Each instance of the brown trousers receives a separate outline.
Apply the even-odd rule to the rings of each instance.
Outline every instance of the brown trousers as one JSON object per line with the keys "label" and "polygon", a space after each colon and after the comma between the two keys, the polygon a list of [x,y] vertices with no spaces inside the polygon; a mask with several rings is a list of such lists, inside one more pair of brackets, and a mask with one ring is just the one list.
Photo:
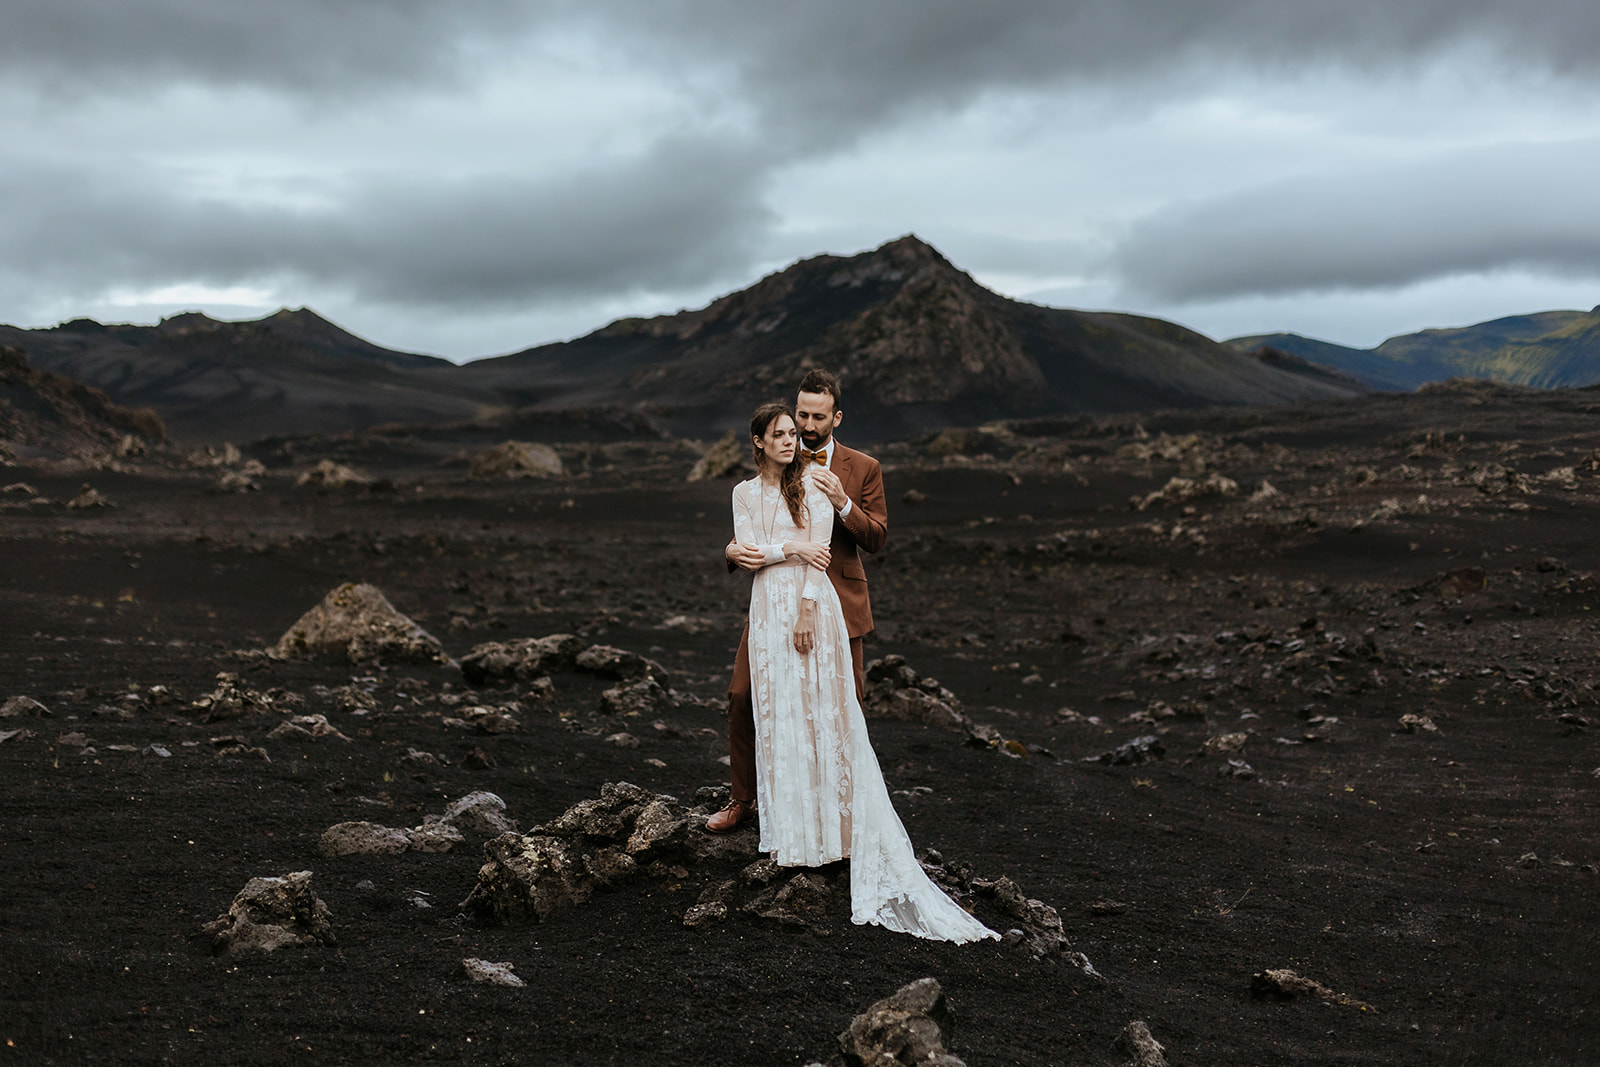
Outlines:
{"label": "brown trousers", "polygon": [[[731,787],[732,799],[753,803],[756,797],[755,727],[753,714],[752,687],[748,645],[749,629],[748,623],[741,637],[736,657],[733,676],[729,689],[729,706],[728,711]],[[849,642],[857,700],[864,700],[863,637],[852,637]]]}

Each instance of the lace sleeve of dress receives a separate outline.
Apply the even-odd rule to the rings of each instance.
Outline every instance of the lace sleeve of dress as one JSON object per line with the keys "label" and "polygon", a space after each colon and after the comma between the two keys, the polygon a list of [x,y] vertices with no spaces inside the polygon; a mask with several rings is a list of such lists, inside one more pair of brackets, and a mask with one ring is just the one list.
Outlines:
{"label": "lace sleeve of dress", "polygon": [[732,495],[732,504],[735,540],[740,543],[756,545],[762,552],[766,564],[780,563],[785,559],[782,543],[763,543],[757,540],[760,535],[754,513],[760,504],[758,484],[751,482],[744,482],[736,486]]}
{"label": "lace sleeve of dress", "polygon": [[[808,512],[807,541],[825,545],[831,543],[834,509],[825,494],[808,479],[806,501]],[[822,586],[829,582],[826,572],[807,565],[802,599],[815,601],[820,598]]]}

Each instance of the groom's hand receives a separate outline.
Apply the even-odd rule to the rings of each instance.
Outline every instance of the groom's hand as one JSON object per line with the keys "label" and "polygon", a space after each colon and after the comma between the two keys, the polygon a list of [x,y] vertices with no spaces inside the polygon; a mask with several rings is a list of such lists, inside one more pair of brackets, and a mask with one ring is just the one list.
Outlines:
{"label": "groom's hand", "polygon": [[739,567],[748,571],[760,570],[765,563],[765,558],[760,549],[753,545],[740,543],[735,541],[728,544],[725,550],[725,556],[728,561]]}
{"label": "groom's hand", "polygon": [[841,509],[847,504],[849,499],[838,476],[832,471],[827,469],[815,470],[812,476],[813,482],[828,498],[836,510]]}

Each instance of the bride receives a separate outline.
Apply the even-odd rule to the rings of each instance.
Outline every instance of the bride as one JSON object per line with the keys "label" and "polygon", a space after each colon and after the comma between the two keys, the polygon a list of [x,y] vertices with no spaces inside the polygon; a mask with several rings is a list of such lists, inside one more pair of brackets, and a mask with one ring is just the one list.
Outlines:
{"label": "bride", "polygon": [[797,429],[787,404],[771,403],[756,409],[750,428],[759,475],[734,487],[732,503],[736,540],[759,547],[766,562],[755,574],[749,612],[749,651],[756,734],[757,807],[760,814],[760,847],[783,866],[816,866],[850,857],[852,920],[930,939],[963,942],[999,936],[971,916],[926,877],[889,797],[855,692],[846,621],[836,593],[826,575],[834,509],[797,460]]}

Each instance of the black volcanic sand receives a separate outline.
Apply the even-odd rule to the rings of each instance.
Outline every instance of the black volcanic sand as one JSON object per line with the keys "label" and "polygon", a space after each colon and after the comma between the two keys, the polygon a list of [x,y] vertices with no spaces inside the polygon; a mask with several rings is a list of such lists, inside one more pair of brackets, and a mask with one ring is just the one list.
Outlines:
{"label": "black volcanic sand", "polygon": [[[721,697],[742,615],[746,583],[721,571],[729,482],[683,484],[684,445],[642,442],[560,446],[577,474],[559,482],[469,483],[457,467],[390,465],[385,491],[299,489],[278,469],[251,495],[212,493],[213,474],[153,463],[129,472],[12,468],[0,480],[26,480],[59,503],[0,511],[0,696],[36,696],[55,716],[2,722],[34,733],[1,743],[0,1063],[802,1063],[828,1056],[853,1014],[914,978],[938,977],[957,1017],[951,1047],[971,1065],[1125,1063],[1111,1044],[1129,1020],[1145,1019],[1174,1064],[1575,1064],[1600,1062],[1595,943],[1600,829],[1596,622],[1600,477],[1588,468],[1596,394],[1470,390],[1287,410],[1068,420],[882,447],[892,504],[891,543],[868,564],[880,630],[870,654],[898,653],[957,692],[973,717],[1030,746],[1016,759],[923,724],[874,721],[874,744],[913,840],[1059,908],[1072,942],[1105,978],[995,943],[954,948],[848,924],[839,892],[829,937],[738,913],[703,931],[681,925],[685,908],[742,864],[704,862],[682,878],[645,877],[542,924],[495,928],[457,914],[482,860],[478,837],[448,853],[325,859],[315,845],[327,825],[356,818],[409,827],[469,790],[495,791],[524,828],[620,779],[686,798],[725,775]],[[475,692],[450,668],[264,662],[233,653],[263,647],[341,580],[373,581],[459,656],[480,641],[567,631],[657,657],[689,700],[657,724],[598,715],[599,680],[562,673],[547,707],[512,689]],[[251,877],[305,869],[332,910],[339,946],[217,957],[200,931]],[[353,740],[267,741],[276,713],[205,725],[188,707],[223,669],[300,695]],[[461,695],[480,704],[523,698],[522,732],[484,737],[442,723]],[[1365,1005],[1252,998],[1252,973],[1287,967]],[[1136,511],[1128,503],[1183,471],[1234,478],[1240,491]],[[459,969],[463,956],[513,962],[526,990],[473,985]],[[1083,760],[1154,733],[1166,758],[1128,767]],[[363,453],[376,466],[390,437],[305,444],[293,460]],[[1206,737],[1237,732],[1254,778],[1219,777],[1231,755],[1204,753]],[[210,738],[228,733],[267,747],[272,761],[214,756]],[[60,506],[87,479],[118,506],[84,512]],[[160,684],[182,699],[163,706],[121,698]],[[356,715],[338,689],[372,692],[376,709]],[[1438,731],[1401,732],[1405,713],[1430,716]],[[447,757],[448,765],[401,762],[409,748]],[[604,741],[624,727],[642,740],[631,750]],[[464,757],[478,747],[496,766],[473,770]],[[95,752],[57,738],[83,732]],[[1265,479],[1279,495],[1248,499]]]}

